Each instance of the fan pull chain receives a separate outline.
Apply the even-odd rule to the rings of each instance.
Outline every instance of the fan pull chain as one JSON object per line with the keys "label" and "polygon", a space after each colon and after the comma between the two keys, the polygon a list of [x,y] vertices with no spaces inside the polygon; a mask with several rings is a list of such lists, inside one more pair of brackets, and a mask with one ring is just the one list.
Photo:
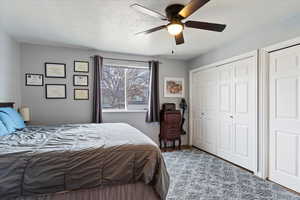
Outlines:
{"label": "fan pull chain", "polygon": [[175,47],[174,42],[175,41],[171,40],[171,46],[172,44],[171,50],[172,48],[171,53],[173,55],[175,55]]}

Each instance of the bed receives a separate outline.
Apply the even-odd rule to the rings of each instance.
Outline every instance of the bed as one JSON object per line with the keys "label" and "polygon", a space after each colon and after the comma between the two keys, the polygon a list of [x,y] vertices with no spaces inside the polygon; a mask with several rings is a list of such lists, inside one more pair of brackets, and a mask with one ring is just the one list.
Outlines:
{"label": "bed", "polygon": [[[36,200],[40,199],[59,200],[67,199],[78,200],[150,200],[166,199],[169,185],[169,176],[163,158],[159,149],[155,143],[141,132],[127,124],[119,123],[104,123],[102,124],[68,124],[56,126],[29,126],[22,130],[17,131],[10,135],[0,137],[0,193],[1,199]],[[0,103],[0,107],[7,106],[7,104]]]}

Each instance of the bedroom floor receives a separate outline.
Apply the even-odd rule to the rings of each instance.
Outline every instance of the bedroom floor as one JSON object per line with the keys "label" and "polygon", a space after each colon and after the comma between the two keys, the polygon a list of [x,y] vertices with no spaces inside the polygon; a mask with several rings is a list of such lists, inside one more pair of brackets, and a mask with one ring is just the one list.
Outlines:
{"label": "bedroom floor", "polygon": [[163,154],[171,179],[170,188],[167,200],[300,200],[300,196],[295,193],[291,192],[280,186],[271,182],[259,178],[246,171],[227,162],[211,155],[196,149],[187,149],[180,151],[164,152]]}

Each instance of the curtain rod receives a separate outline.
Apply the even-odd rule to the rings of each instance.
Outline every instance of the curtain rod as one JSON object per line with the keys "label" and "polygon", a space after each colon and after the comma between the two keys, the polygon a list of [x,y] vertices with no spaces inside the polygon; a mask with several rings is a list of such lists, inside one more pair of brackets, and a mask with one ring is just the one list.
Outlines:
{"label": "curtain rod", "polygon": [[[122,61],[135,62],[148,63],[149,61],[136,60],[130,59],[122,59],[107,57],[102,57],[103,59],[114,60]],[[94,58],[94,56],[90,56],[90,58]],[[159,64],[162,64],[160,61]]]}

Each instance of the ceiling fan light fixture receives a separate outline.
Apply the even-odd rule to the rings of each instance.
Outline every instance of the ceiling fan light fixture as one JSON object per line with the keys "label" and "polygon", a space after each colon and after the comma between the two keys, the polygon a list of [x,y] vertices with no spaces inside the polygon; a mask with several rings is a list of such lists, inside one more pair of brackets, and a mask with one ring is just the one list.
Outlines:
{"label": "ceiling fan light fixture", "polygon": [[184,36],[183,31],[185,27],[190,28],[212,31],[217,32],[222,32],[226,28],[226,24],[221,24],[213,23],[198,21],[186,21],[182,22],[182,20],[185,20],[195,12],[211,0],[191,0],[187,5],[177,4],[172,4],[166,7],[165,12],[165,16],[159,13],[136,3],[130,6],[140,12],[148,15],[162,20],[169,21],[169,24],[163,25],[153,28],[147,30],[136,34],[149,34],[166,28],[168,32],[175,40],[176,45],[180,45],[184,43]]}
{"label": "ceiling fan light fixture", "polygon": [[180,34],[183,30],[184,26],[183,28],[183,24],[177,23],[172,23],[168,25],[167,24],[167,29],[169,33],[170,34],[175,36],[176,35]]}

